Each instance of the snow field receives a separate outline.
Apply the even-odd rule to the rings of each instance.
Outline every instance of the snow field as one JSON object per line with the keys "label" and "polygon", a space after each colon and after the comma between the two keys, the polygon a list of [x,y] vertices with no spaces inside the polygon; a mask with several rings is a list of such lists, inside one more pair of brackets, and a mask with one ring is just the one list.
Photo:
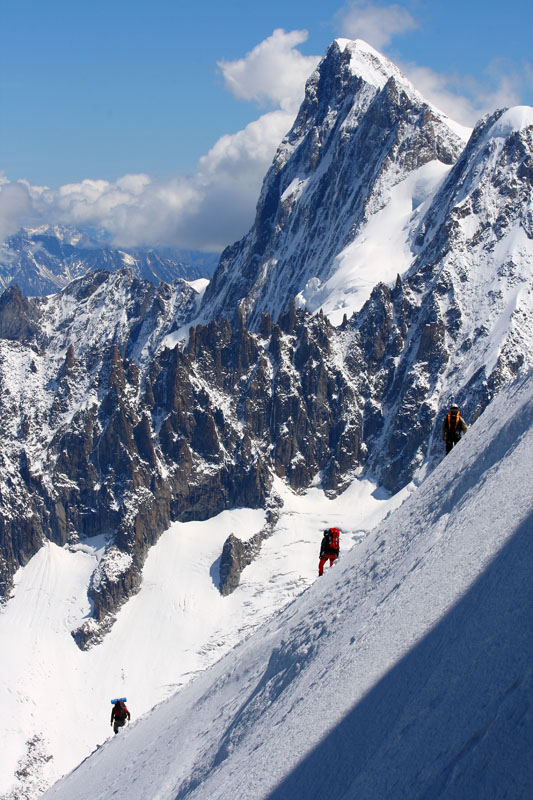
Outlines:
{"label": "snow field", "polygon": [[533,378],[528,375],[500,394],[463,440],[421,486],[318,582],[165,704],[110,743],[47,793],[47,798],[106,799],[123,786],[132,798],[223,800],[232,797],[254,800],[322,799],[403,797],[416,798],[526,797],[533,780],[528,750],[532,742],[533,721],[527,697],[532,688],[530,627],[532,607],[530,587],[533,521],[530,487],[533,483]]}
{"label": "snow field", "polygon": [[126,696],[134,721],[222,656],[281,607],[305,590],[317,576],[318,552],[323,527],[335,524],[352,526],[357,515],[358,532],[344,532],[340,546],[346,552],[399,499],[389,500],[368,481],[356,481],[343,496],[329,501],[318,487],[303,496],[293,495],[279,480],[275,485],[285,504],[272,536],[264,542],[259,558],[244,571],[239,588],[225,599],[218,591],[218,564],[224,542],[231,532],[245,541],[265,526],[264,510],[239,509],[227,511],[206,522],[174,523],[150,551],[144,568],[141,590],[123,606],[111,631],[99,646],[81,653],[70,634],[90,612],[86,591],[90,578],[102,554],[102,536],[76,546],[71,550],[47,543],[17,575],[13,595],[0,615],[0,639],[12,643],[0,663],[2,726],[8,744],[0,754],[0,794],[12,789],[14,772],[25,761],[27,741],[36,734],[43,740],[46,753],[54,757],[43,766],[46,781],[52,782],[74,767],[112,733],[109,723],[111,697]]}
{"label": "snow field", "polygon": [[316,279],[308,284],[297,298],[312,313],[321,308],[334,325],[340,325],[345,313],[349,319],[353,313],[359,311],[370,296],[373,288],[380,282],[393,284],[398,274],[405,275],[413,262],[412,242],[413,232],[423,215],[428,199],[433,197],[439,186],[450,171],[450,167],[435,160],[410,173],[408,177],[392,188],[385,206],[371,215],[358,236],[335,257],[331,277],[322,284]]}

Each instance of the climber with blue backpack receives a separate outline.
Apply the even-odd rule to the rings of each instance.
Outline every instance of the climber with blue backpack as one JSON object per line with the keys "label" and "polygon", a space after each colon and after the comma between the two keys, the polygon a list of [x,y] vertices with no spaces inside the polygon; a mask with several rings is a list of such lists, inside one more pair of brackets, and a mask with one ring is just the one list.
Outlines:
{"label": "climber with blue backpack", "polygon": [[117,734],[120,727],[124,726],[127,720],[131,720],[131,716],[126,704],[126,697],[110,700],[113,705],[111,716],[111,726],[114,726],[114,733]]}

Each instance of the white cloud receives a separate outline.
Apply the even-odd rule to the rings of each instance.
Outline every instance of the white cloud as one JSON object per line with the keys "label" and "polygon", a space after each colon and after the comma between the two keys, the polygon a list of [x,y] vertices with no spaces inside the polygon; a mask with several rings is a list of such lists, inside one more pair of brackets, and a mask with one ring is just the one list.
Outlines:
{"label": "white cloud", "polygon": [[295,48],[307,40],[308,32],[304,30],[287,32],[282,29],[276,29],[273,34],[251,50],[244,58],[233,61],[219,61],[218,65],[224,77],[226,86],[238,99],[254,100],[260,103],[270,103],[283,109],[296,113],[303,98],[303,91],[306,80],[319,62],[319,56],[305,56]]}
{"label": "white cloud", "polygon": [[[140,245],[144,243],[175,245],[180,247],[218,251],[242,236],[252,223],[263,177],[271,162],[279,143],[292,124],[293,116],[280,110],[264,115],[236,134],[223,136],[205,156],[201,158],[195,174],[188,178],[176,177],[166,182],[146,184],[141,193],[113,205],[106,216],[106,227],[112,234],[116,243],[125,246]],[[116,187],[110,185],[105,196],[98,202],[111,205],[117,197]]]}
{"label": "white cloud", "polygon": [[32,200],[28,186],[22,182],[10,182],[0,173],[0,242],[4,241],[6,237],[17,231],[21,224],[21,219],[29,223],[35,216]]}
{"label": "white cloud", "polygon": [[421,67],[415,64],[399,64],[403,71],[424,97],[456,121],[471,127],[483,116],[499,108],[509,107],[520,104],[524,85],[531,81],[531,65],[526,65],[520,70],[502,61],[492,61],[485,71],[486,79],[481,81],[469,76],[462,76],[455,74],[438,73],[426,67]]}
{"label": "white cloud", "polygon": [[397,4],[381,6],[359,0],[350,0],[335,15],[343,36],[354,39],[362,39],[378,49],[382,49],[389,45],[392,39],[396,36],[418,28],[418,24],[408,10]]}
{"label": "white cloud", "polygon": [[228,89],[239,98],[270,104],[274,108],[235,134],[222,136],[199,162],[192,176],[178,176],[156,183],[146,174],[124,176],[114,182],[88,179],[56,189],[29,186],[26,182],[10,182],[0,177],[0,235],[3,239],[23,225],[64,223],[79,226],[104,227],[112,236],[115,244],[123,246],[158,245],[217,251],[244,235],[252,223],[263,178],[283,137],[291,127],[304,94],[305,82],[319,61],[319,56],[304,56],[296,48],[307,39],[307,31],[286,32],[279,29],[240,60],[218,62]]}
{"label": "white cloud", "polygon": [[115,244],[123,246],[172,245],[185,248],[218,251],[243,235],[252,223],[263,177],[269,167],[279,143],[292,124],[295,115],[286,111],[278,110],[265,114],[235,134],[222,136],[207,154],[200,159],[196,172],[191,177],[177,176],[162,182],[155,182],[146,174],[127,175],[114,182],[87,179],[79,183],[65,185],[57,189],[30,186],[24,182],[0,181],[0,235],[3,239],[23,225],[60,223],[81,226],[103,227],[110,233]]}

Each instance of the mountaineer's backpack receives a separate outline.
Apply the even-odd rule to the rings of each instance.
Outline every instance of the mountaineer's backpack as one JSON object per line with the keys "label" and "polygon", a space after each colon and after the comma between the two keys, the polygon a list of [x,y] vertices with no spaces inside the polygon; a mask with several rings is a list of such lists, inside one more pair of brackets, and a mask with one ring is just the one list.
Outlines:
{"label": "mountaineer's backpack", "polygon": [[453,432],[457,431],[459,425],[460,419],[460,412],[458,408],[456,412],[457,413],[453,414],[451,409],[447,416],[447,425],[448,431]]}
{"label": "mountaineer's backpack", "polygon": [[340,530],[337,528],[331,528],[327,530],[327,538],[325,544],[324,552],[327,554],[333,554],[338,555],[340,544]]}
{"label": "mountaineer's backpack", "polygon": [[339,551],[340,546],[340,530],[337,528],[330,528],[330,544],[333,550]]}

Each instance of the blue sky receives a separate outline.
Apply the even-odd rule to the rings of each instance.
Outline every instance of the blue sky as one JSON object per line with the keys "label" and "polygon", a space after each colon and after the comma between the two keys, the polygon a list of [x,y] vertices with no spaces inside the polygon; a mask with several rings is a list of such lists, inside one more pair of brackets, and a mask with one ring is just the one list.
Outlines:
{"label": "blue sky", "polygon": [[[383,2],[310,0],[207,2],[156,0],[68,0],[5,0],[2,12],[3,34],[0,56],[0,180],[5,202],[0,201],[0,236],[21,222],[39,221],[47,207],[52,218],[87,224],[105,221],[106,214],[120,204],[122,195],[143,199],[130,223],[139,231],[138,240],[218,248],[244,232],[251,216],[244,211],[257,196],[260,180],[279,140],[295,115],[305,77],[336,36],[365,39],[399,65],[422,93],[459,121],[471,125],[482,113],[502,105],[533,104],[532,10],[530,2],[476,2],[409,0],[397,3]],[[141,220],[140,205],[150,203],[153,214],[169,214],[167,222],[172,228],[170,208],[163,209],[165,192],[191,204],[197,196],[186,180],[205,182],[229,169],[226,158],[231,149],[234,162],[241,147],[246,155],[238,170],[247,190],[233,198],[233,218],[223,222],[203,241],[185,241],[181,234],[167,235],[162,227],[151,237],[151,217]],[[202,214],[212,214],[225,189],[219,184],[210,202],[202,203]],[[94,204],[94,217],[82,217],[80,201]],[[32,187],[50,186],[50,192],[29,191],[21,181]],[[85,187],[77,192],[63,188],[72,184]]]}

